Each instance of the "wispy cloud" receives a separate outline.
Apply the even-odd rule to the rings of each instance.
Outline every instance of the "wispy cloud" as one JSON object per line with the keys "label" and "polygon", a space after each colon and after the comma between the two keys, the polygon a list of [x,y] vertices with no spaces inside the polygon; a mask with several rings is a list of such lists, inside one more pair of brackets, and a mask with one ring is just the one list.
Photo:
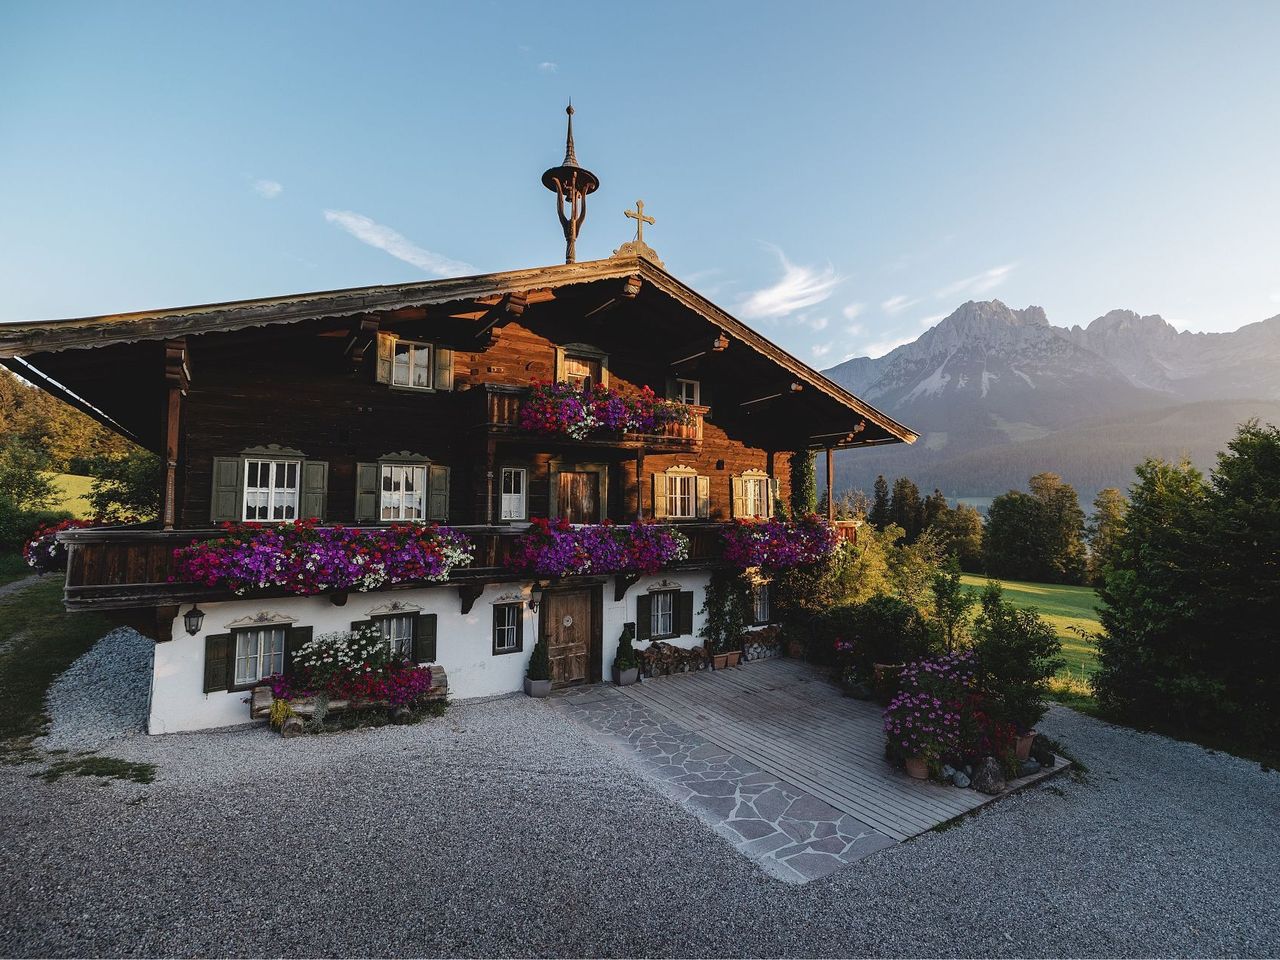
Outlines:
{"label": "wispy cloud", "polygon": [[1016,267],[1016,262],[997,266],[976,275],[962,279],[946,286],[939,290],[935,296],[939,299],[946,299],[953,298],[959,295],[978,295],[989,291],[1002,284]]}
{"label": "wispy cloud", "polygon": [[537,68],[540,72],[550,74],[558,72],[558,63],[551,61],[543,61],[537,64]]}
{"label": "wispy cloud", "polygon": [[252,189],[262,197],[269,200],[274,199],[280,195],[284,189],[282,184],[276,181],[268,179],[255,179],[252,184]]}
{"label": "wispy cloud", "polygon": [[829,354],[833,346],[830,342],[823,344],[816,344],[811,347],[811,353],[814,358],[822,358]]}
{"label": "wispy cloud", "polygon": [[450,259],[419,247],[393,229],[355,212],[335,210],[324,210],[324,216],[327,221],[338,226],[363,243],[381,250],[436,277],[464,275],[475,272],[475,268],[467,263]]}
{"label": "wispy cloud", "polygon": [[901,312],[920,302],[919,298],[912,298],[905,295],[896,295],[889,298],[881,303],[881,309],[886,313],[893,315]]}
{"label": "wispy cloud", "polygon": [[865,308],[865,304],[858,302],[847,304],[841,311],[843,317],[847,320],[852,321],[862,314]]}
{"label": "wispy cloud", "polygon": [[903,337],[887,338],[871,342],[862,347],[862,355],[874,358],[880,357],[903,345],[916,340],[915,336],[909,335]]}
{"label": "wispy cloud", "polygon": [[778,257],[783,270],[783,277],[773,285],[751,293],[738,305],[738,312],[746,319],[774,319],[784,317],[822,302],[829,298],[841,281],[834,268],[830,264],[821,269],[791,263],[780,249],[768,244]]}
{"label": "wispy cloud", "polygon": [[829,324],[829,319],[825,316],[814,317],[802,316],[798,320],[816,332],[820,332],[826,329]]}

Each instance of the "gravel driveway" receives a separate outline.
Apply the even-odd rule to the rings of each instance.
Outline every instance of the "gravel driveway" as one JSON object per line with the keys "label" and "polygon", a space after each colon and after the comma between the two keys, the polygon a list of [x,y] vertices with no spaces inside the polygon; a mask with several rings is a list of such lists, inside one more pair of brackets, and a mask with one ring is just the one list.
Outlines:
{"label": "gravel driveway", "polygon": [[70,779],[51,784],[29,778],[30,769],[0,767],[0,810],[4,810],[0,955],[481,955],[815,956],[822,955],[1181,956],[1280,955],[1280,774],[1200,748],[1112,727],[1058,708],[1044,724],[1093,768],[1086,784],[1066,778],[996,804],[953,828],[886,849],[831,877],[798,887],[771,879],[691,815],[657,792],[621,758],[543,702],[516,697],[453,706],[445,717],[419,725],[286,740],[259,729],[114,741],[105,752],[161,765],[154,785]]}

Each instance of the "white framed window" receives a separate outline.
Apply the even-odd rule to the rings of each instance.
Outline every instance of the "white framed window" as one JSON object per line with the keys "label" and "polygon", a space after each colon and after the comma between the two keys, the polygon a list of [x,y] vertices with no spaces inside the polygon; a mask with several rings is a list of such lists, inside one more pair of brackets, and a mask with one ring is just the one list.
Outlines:
{"label": "white framed window", "polygon": [[745,516],[766,518],[773,515],[770,502],[771,485],[769,477],[743,477],[741,481],[745,503]]}
{"label": "white framed window", "polygon": [[253,684],[266,677],[282,673],[284,668],[284,655],[287,626],[267,626],[234,631],[235,645],[234,685],[238,687]]}
{"label": "white framed window", "polygon": [[427,489],[425,465],[383,463],[381,467],[380,516],[382,521],[420,520],[425,518]]}
{"label": "white framed window", "polygon": [[412,660],[416,618],[415,614],[397,614],[375,618],[375,622],[389,646],[392,659]]}
{"label": "white framed window", "polygon": [[523,603],[500,603],[493,606],[493,653],[498,654],[517,652],[521,649],[521,618],[523,614]]}
{"label": "white framed window", "polygon": [[754,584],[752,589],[753,621],[757,623],[768,623],[771,618],[771,608],[769,584],[765,581]]}
{"label": "white framed window", "polygon": [[527,471],[523,468],[504,467],[501,471],[500,520],[519,520],[527,517]]}
{"label": "white framed window", "polygon": [[301,463],[296,460],[257,459],[251,458],[245,461],[242,519],[249,521],[293,520],[298,518],[299,490]]}
{"label": "white framed window", "polygon": [[680,519],[696,517],[697,477],[692,474],[668,474],[666,478],[667,506],[667,517]]}
{"label": "white framed window", "polygon": [[392,385],[417,389],[432,389],[432,347],[428,344],[410,341],[396,340],[393,349],[391,380]]}
{"label": "white framed window", "polygon": [[687,379],[676,379],[676,401],[688,405],[700,405],[700,381]]}
{"label": "white framed window", "polygon": [[650,634],[651,638],[670,637],[676,635],[675,624],[675,611],[677,591],[666,590],[651,593]]}

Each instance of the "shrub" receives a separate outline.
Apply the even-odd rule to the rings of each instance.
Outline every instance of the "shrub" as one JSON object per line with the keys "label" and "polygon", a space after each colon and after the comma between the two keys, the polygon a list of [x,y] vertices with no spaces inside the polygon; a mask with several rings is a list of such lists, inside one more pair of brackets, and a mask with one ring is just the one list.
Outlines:
{"label": "shrub", "polygon": [[615,655],[614,668],[619,671],[628,670],[639,666],[639,658],[633,646],[634,632],[634,626],[630,623],[625,623],[620,636],[617,651]]}
{"label": "shrub", "polygon": [[91,490],[87,498],[95,514],[105,516],[121,513],[133,515],[143,520],[153,520],[159,515],[163,482],[162,459],[148,451],[135,448],[123,456],[97,456],[88,460],[85,467],[92,478]]}
{"label": "shrub", "polygon": [[981,598],[981,611],[973,627],[973,650],[977,667],[978,687],[993,700],[992,706],[1002,720],[1013,725],[1018,733],[1029,732],[1046,712],[1050,680],[1065,663],[1059,658],[1061,642],[1053,629],[1033,610],[1019,609],[1004,599],[1000,587],[993,583],[984,588]]}
{"label": "shrub", "polygon": [[62,510],[27,510],[20,508],[12,498],[0,494],[0,551],[19,551],[40,527],[53,525],[72,518],[72,513]]}
{"label": "shrub", "polygon": [[718,568],[711,575],[701,612],[706,616],[698,635],[706,640],[708,649],[714,653],[722,653],[739,648],[742,634],[751,618],[751,603],[748,585],[743,577],[735,571]]}
{"label": "shrub", "polygon": [[551,680],[548,642],[545,635],[540,635],[537,640],[532,650],[526,673],[527,678],[532,681]]}

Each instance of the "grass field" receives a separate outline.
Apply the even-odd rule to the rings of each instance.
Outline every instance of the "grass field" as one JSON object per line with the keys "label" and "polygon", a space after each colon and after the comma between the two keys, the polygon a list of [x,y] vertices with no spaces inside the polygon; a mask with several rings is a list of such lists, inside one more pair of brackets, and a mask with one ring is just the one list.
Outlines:
{"label": "grass field", "polygon": [[[1067,664],[1054,685],[1054,695],[1071,705],[1084,707],[1092,703],[1092,692],[1088,681],[1098,668],[1096,649],[1092,642],[1073,633],[1068,627],[1076,627],[1094,634],[1101,629],[1097,618],[1098,596],[1092,588],[1003,580],[998,580],[1006,598],[1018,607],[1035,609],[1055,630],[1062,641],[1062,657]],[[964,574],[962,582],[975,591],[980,591],[988,580],[978,575]]]}
{"label": "grass field", "polygon": [[69,511],[77,518],[87,518],[93,515],[87,497],[93,479],[87,476],[59,473],[45,473],[58,489],[58,497],[51,509]]}

